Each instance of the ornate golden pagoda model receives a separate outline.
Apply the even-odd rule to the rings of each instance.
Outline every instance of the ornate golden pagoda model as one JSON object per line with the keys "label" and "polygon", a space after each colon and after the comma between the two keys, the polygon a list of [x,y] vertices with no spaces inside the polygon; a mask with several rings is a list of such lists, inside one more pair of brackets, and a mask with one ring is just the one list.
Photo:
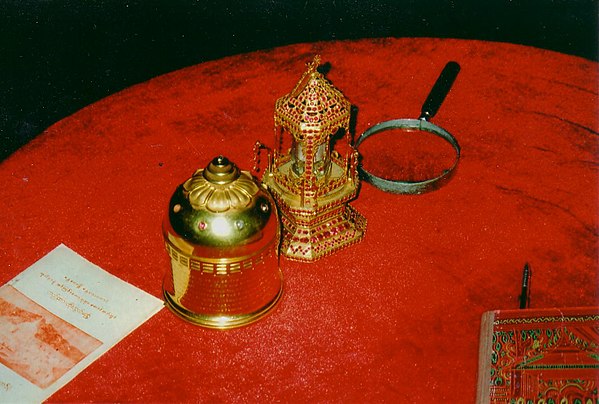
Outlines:
{"label": "ornate golden pagoda model", "polygon": [[[321,57],[316,56],[291,93],[277,100],[275,106],[275,145],[262,179],[263,183],[269,188],[279,207],[283,226],[281,253],[292,259],[302,261],[313,261],[359,241],[363,238],[366,226],[366,219],[347,203],[356,197],[359,181],[357,169],[358,154],[352,145],[349,131],[351,104],[317,69]],[[290,146],[286,152],[282,151],[290,142]]]}

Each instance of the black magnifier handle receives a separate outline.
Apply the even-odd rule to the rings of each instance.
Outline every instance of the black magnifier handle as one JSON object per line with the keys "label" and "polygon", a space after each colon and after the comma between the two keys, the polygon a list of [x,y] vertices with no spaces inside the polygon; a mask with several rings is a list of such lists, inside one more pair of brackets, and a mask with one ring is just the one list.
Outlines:
{"label": "black magnifier handle", "polygon": [[428,121],[436,114],[450,90],[460,70],[460,65],[454,61],[450,61],[446,65],[434,85],[422,107],[419,119]]}

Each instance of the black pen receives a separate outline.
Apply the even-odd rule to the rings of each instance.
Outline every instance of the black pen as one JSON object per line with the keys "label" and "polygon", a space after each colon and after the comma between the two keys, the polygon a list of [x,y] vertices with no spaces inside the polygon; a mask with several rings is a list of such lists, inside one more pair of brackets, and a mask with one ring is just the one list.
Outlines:
{"label": "black pen", "polygon": [[523,270],[521,294],[519,298],[520,304],[520,309],[528,308],[530,299],[530,280],[532,275],[532,271],[528,263],[526,263]]}

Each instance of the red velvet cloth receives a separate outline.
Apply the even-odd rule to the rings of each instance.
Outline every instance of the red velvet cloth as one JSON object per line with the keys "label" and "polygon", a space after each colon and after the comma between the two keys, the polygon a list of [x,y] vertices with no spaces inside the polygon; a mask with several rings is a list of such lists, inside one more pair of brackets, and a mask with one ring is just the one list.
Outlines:
{"label": "red velvet cloth", "polygon": [[[61,121],[0,165],[3,232],[0,236],[1,283],[8,281],[61,242],[116,276],[160,297],[162,278],[170,267],[161,236],[161,221],[174,188],[217,155],[224,154],[244,169],[252,168],[252,146],[257,139],[272,146],[274,100],[290,91],[316,53],[333,65],[328,77],[359,110],[356,127],[357,134],[381,120],[417,117],[426,96],[447,60],[459,61],[462,70],[434,122],[458,137],[463,153],[457,173],[449,183],[437,191],[417,196],[391,195],[364,183],[353,206],[369,220],[364,241],[312,264],[280,261],[285,279],[285,296],[275,312],[251,326],[224,332],[204,329],[181,321],[165,308],[56,393],[50,401],[230,402],[251,401],[473,402],[475,396],[480,318],[484,311],[517,307],[523,264],[530,261],[533,269],[532,307],[597,305],[598,126],[597,64],[583,59],[528,47],[476,41],[427,39],[380,39],[296,45],[225,58],[176,71],[130,88],[94,104]],[[385,163],[390,147],[376,149],[376,141],[362,151],[371,167]],[[386,164],[383,171],[403,175]],[[428,167],[425,156],[415,161]]]}

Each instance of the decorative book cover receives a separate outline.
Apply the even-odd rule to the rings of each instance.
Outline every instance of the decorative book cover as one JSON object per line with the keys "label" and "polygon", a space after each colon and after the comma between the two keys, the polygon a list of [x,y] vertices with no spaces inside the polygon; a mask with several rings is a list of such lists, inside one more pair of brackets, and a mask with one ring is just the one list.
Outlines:
{"label": "decorative book cover", "polygon": [[60,245],[48,254],[0,288],[0,402],[41,402],[59,389],[90,364],[163,307],[162,301],[112,275],[86,260],[64,245]]}
{"label": "decorative book cover", "polygon": [[599,307],[586,307],[582,308],[503,310],[487,312],[483,315],[481,325],[477,403],[560,404],[564,403],[595,404],[599,401]]}

